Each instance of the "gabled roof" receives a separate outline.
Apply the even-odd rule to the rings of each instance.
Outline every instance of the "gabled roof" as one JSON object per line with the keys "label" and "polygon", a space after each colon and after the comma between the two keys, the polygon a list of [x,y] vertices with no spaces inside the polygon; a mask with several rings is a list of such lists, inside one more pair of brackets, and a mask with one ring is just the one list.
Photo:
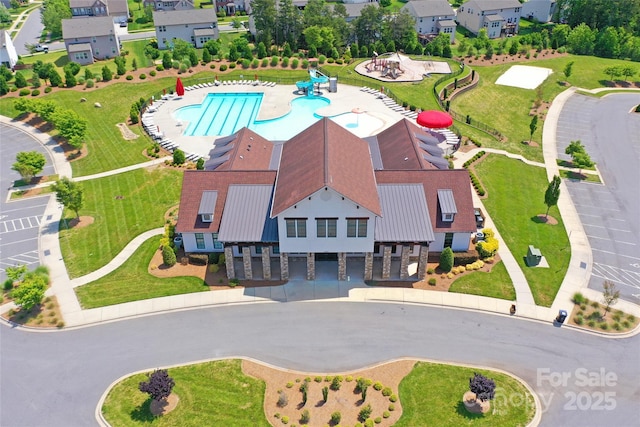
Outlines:
{"label": "gabled roof", "polygon": [[327,118],[323,118],[291,139],[283,145],[271,216],[274,217],[325,186],[331,188],[348,199],[379,216],[381,212],[369,147],[366,142]]}
{"label": "gabled roof", "polygon": [[455,12],[447,0],[410,0],[403,8],[407,9],[410,13],[413,11],[412,15],[419,17],[453,16],[455,16]]}
{"label": "gabled roof", "polygon": [[364,8],[370,6],[379,7],[378,2],[368,2],[366,3],[347,3],[343,4],[347,13],[347,18],[355,18],[360,17]]}
{"label": "gabled roof", "polygon": [[[186,170],[184,174],[180,202],[180,213],[176,228],[177,232],[218,232],[228,192],[229,185],[256,184],[254,185],[266,184],[273,185],[276,177],[276,171],[208,171]],[[213,222],[209,223],[202,222],[198,212],[202,195],[206,191],[217,191],[217,196],[215,205]]]}
{"label": "gabled roof", "polygon": [[383,167],[383,169],[404,170],[435,169],[436,167],[424,159],[424,153],[420,148],[420,140],[416,138],[416,134],[427,138],[430,136],[408,120],[404,118],[377,135],[377,142]]}
{"label": "gabled roof", "polygon": [[218,240],[225,242],[259,242],[263,240],[265,228],[270,228],[270,223],[275,221],[277,225],[277,219],[270,219],[268,210],[273,190],[273,184],[253,185],[241,185],[233,184],[229,186],[220,226]]}
{"label": "gabled roof", "polygon": [[385,184],[377,185],[382,207],[382,216],[375,219],[375,231],[374,240],[378,242],[431,242],[435,240],[430,218],[423,185],[419,183],[411,183],[407,184]]}
{"label": "gabled roof", "polygon": [[469,4],[474,4],[482,11],[487,11],[505,9],[515,8],[522,7],[522,4],[517,0],[469,0],[471,1],[462,4],[462,6],[466,6]]}
{"label": "gabled roof", "polygon": [[115,25],[112,17],[106,16],[99,17],[91,17],[72,19],[62,19],[62,25],[63,39],[66,40],[78,38],[94,37],[111,35],[115,35]]}
{"label": "gabled roof", "polygon": [[[469,174],[463,169],[455,170],[429,170],[395,171],[384,170],[374,172],[378,185],[387,184],[399,184],[418,183],[423,185],[427,203],[430,221],[434,232],[475,232],[476,228]],[[452,222],[442,222],[442,213],[439,206],[437,189],[452,189],[457,212]]]}
{"label": "gabled roof", "polygon": [[217,22],[217,17],[214,9],[187,9],[185,10],[159,11],[153,11],[153,16],[154,26],[167,26],[191,24],[209,24]]}
{"label": "gabled roof", "polygon": [[446,189],[438,189],[437,192],[438,200],[438,204],[442,213],[447,214],[457,214],[457,209],[453,193],[453,189]]}
{"label": "gabled roof", "polygon": [[[235,133],[235,138],[224,147],[216,141],[215,146],[212,152],[217,150],[228,152],[229,156],[229,160],[217,167],[216,170],[271,170],[270,165],[274,144],[253,131],[245,127]],[[226,139],[219,139],[226,143]]]}
{"label": "gabled roof", "polygon": [[106,0],[69,0],[69,7],[72,8],[81,8],[79,7],[89,8],[93,7],[98,3],[106,6],[107,2]]}

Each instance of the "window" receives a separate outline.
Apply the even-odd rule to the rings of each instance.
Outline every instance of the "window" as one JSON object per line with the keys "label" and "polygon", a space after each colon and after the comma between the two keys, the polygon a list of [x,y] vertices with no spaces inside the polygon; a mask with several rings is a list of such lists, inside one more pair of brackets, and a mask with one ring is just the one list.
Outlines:
{"label": "window", "polygon": [[272,249],[272,253],[278,255],[276,254],[280,254],[280,251],[279,246],[273,246]]}
{"label": "window", "polygon": [[451,247],[452,245],[454,234],[452,233],[445,233],[444,244],[444,248]]}
{"label": "window", "polygon": [[263,246],[259,245],[257,245],[256,244],[255,249],[257,255],[261,255],[263,250]]}
{"label": "window", "polygon": [[222,242],[218,241],[218,233],[212,233],[213,248],[218,250],[223,249],[223,245]]}
{"label": "window", "polygon": [[205,249],[204,236],[204,234],[202,233],[195,233],[196,245],[197,249]]}
{"label": "window", "polygon": [[201,214],[201,218],[202,222],[206,222],[209,223],[213,221],[213,215],[211,214]]}
{"label": "window", "polygon": [[96,37],[92,37],[92,42],[95,43],[96,43]]}
{"label": "window", "polygon": [[367,237],[367,224],[368,218],[347,218],[347,237]]}
{"label": "window", "polygon": [[337,218],[316,218],[317,226],[317,238],[335,238],[337,234]]}
{"label": "window", "polygon": [[450,213],[446,213],[442,215],[442,220],[446,222],[452,222],[454,218],[454,215]]}
{"label": "window", "polygon": [[286,225],[286,232],[288,238],[306,238],[306,218],[291,218],[285,219]]}

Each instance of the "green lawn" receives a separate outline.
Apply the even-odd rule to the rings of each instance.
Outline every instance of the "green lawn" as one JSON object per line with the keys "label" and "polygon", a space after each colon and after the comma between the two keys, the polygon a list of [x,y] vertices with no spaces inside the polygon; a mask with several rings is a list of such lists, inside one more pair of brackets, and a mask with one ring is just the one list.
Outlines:
{"label": "green lawn", "polygon": [[[477,426],[508,427],[528,425],[535,412],[535,404],[532,396],[520,382],[505,374],[479,369],[419,362],[407,377],[402,380],[399,387],[399,395],[404,412],[395,427],[437,426],[442,427]],[[495,380],[496,386],[495,398],[491,403],[492,410],[483,415],[475,415],[467,412],[462,401],[462,396],[469,388],[469,380],[475,371]]]}
{"label": "green lawn", "polygon": [[[131,239],[145,231],[163,226],[164,213],[172,206],[178,204],[183,174],[181,170],[156,168],[152,169],[138,169],[120,174],[82,182],[85,195],[84,207],[80,211],[81,215],[94,217],[94,224],[77,229],[65,229],[65,222],[61,223],[60,241],[62,252],[70,277],[78,277],[96,270],[111,261],[126,245]],[[70,218],[75,214],[65,209],[65,217]]]}
{"label": "green lawn", "polygon": [[[483,202],[501,235],[525,274],[537,305],[550,306],[562,282],[568,267],[571,252],[564,226],[557,207],[552,207],[548,214],[558,220],[558,225],[550,225],[536,221],[536,216],[545,213],[544,194],[548,184],[545,169],[527,165],[517,160],[498,155],[490,155],[484,160],[475,164],[477,175],[487,191],[488,198]],[[551,268],[529,268],[524,261],[529,244],[539,248],[549,264]]]}
{"label": "green lawn", "polygon": [[499,261],[492,269],[489,273],[480,271],[468,274],[455,280],[449,289],[449,292],[453,292],[490,297],[508,300],[515,300],[516,296],[511,279],[502,261]]}
{"label": "green lawn", "polygon": [[187,293],[209,291],[207,287],[200,278],[192,277],[158,278],[149,274],[147,270],[151,259],[159,246],[160,236],[155,236],[144,243],[123,265],[113,272],[89,284],[76,288],[76,293],[83,308],[87,309],[140,300]]}
{"label": "green lawn", "polygon": [[599,176],[594,174],[587,174],[585,173],[581,174],[575,171],[560,170],[560,177],[572,180],[583,181],[597,183],[601,183]]}
{"label": "green lawn", "polygon": [[115,427],[122,426],[160,426],[193,427],[210,426],[241,427],[250,426],[255,427],[270,426],[264,415],[263,402],[266,386],[263,381],[242,374],[240,360],[223,360],[169,369],[169,373],[175,382],[174,392],[179,396],[180,400],[175,410],[161,417],[153,417],[149,410],[150,400],[147,394],[138,391],[138,384],[146,379],[145,374],[137,374],[122,381],[111,390],[101,410],[109,424]]}
{"label": "green lawn", "polygon": [[[109,393],[101,410],[108,422],[114,427],[123,426],[269,426],[263,411],[263,400],[266,387],[264,382],[244,375],[241,370],[241,360],[223,360],[169,369],[169,374],[175,382],[174,392],[181,398],[176,409],[168,414],[157,418],[152,417],[149,410],[150,400],[146,395],[138,390],[138,384],[146,379],[145,374],[137,374],[118,383]],[[419,362],[400,384],[399,394],[403,409],[403,415],[395,426],[497,426],[507,426],[526,425],[533,417],[535,410],[534,398],[522,384],[508,375],[486,370]],[[483,416],[468,414],[463,406],[462,396],[468,389],[469,380],[476,371],[495,380],[497,387],[495,397],[491,404],[494,410]]]}
{"label": "green lawn", "polygon": [[[521,154],[530,160],[543,161],[541,145],[537,147],[522,144],[522,141],[529,139],[529,124],[531,120],[529,111],[536,98],[536,91],[525,89],[496,85],[495,81],[515,63],[481,67],[470,64],[480,75],[480,82],[476,88],[457,97],[451,104],[451,109],[463,114],[467,114],[477,120],[497,129],[508,138],[506,143],[489,139],[485,141],[489,147],[504,149],[511,152]],[[552,101],[555,96],[567,88],[558,82],[567,80],[573,85],[589,89],[602,87],[608,77],[602,72],[606,67],[616,65],[629,65],[628,61],[616,60],[584,56],[569,55],[565,57],[522,62],[526,65],[550,68],[555,72],[542,85],[543,100]],[[565,66],[569,61],[575,61],[572,76],[566,80],[562,72]],[[533,137],[534,141],[540,142],[542,133],[543,123],[539,121],[538,128]]]}

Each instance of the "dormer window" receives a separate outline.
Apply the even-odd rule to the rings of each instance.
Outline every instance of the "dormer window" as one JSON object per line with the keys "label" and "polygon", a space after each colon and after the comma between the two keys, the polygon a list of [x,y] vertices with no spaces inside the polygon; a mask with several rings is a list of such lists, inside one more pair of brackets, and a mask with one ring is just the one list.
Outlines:
{"label": "dormer window", "polygon": [[453,193],[453,190],[449,189],[439,189],[437,190],[439,209],[441,213],[441,220],[444,222],[453,222],[456,214],[457,210]]}
{"label": "dormer window", "polygon": [[200,220],[204,223],[209,223],[213,222],[214,212],[217,199],[217,191],[203,191],[201,197],[198,213]]}

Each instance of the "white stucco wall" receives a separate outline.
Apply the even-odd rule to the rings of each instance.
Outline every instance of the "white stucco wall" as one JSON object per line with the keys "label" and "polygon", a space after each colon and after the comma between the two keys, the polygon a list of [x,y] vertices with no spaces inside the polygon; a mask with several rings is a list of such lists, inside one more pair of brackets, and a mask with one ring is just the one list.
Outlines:
{"label": "white stucco wall", "polygon": [[[312,195],[310,200],[306,199],[278,215],[278,227],[280,246],[280,251],[286,253],[303,253],[310,252],[321,253],[344,252],[373,252],[374,239],[375,215],[363,207],[359,207],[348,199],[342,200],[342,196],[331,189],[322,189]],[[286,218],[307,218],[307,238],[286,238]],[[337,218],[337,238],[316,238],[316,218]],[[347,238],[347,218],[368,218],[367,237]]]}

